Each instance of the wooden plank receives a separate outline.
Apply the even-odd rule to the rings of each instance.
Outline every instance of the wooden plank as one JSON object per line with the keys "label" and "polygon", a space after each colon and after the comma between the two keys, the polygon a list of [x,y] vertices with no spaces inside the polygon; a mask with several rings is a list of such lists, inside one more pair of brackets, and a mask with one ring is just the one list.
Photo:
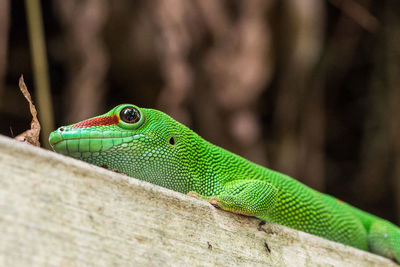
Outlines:
{"label": "wooden plank", "polygon": [[[141,266],[307,266],[311,265],[332,266],[396,266],[391,260],[271,223],[259,226],[260,220],[233,214],[216,209],[207,203],[169,190],[44,150],[14,141],[0,135],[0,266],[7,266],[86,266],[132,265]],[[265,247],[267,243],[270,251]]]}

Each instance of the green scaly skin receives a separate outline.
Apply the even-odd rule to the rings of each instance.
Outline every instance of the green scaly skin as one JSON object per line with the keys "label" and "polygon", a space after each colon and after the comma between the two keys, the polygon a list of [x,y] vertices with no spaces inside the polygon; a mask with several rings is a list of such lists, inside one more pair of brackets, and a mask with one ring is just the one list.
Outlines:
{"label": "green scaly skin", "polygon": [[[100,166],[106,166],[133,177],[183,193],[202,198],[224,210],[259,218],[280,224],[387,257],[400,262],[400,228],[389,222],[344,203],[331,196],[316,191],[288,176],[253,163],[237,155],[210,143],[185,126],[158,110],[142,108],[127,104],[118,106],[105,114],[73,125],[62,127],[51,133],[49,141],[55,151]],[[128,107],[134,107],[138,112],[138,122],[124,122],[121,111]]]}

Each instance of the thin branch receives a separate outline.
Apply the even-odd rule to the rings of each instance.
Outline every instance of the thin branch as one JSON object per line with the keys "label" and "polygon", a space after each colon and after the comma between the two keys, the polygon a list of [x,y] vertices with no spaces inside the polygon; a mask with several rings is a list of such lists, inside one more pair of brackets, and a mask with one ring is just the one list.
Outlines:
{"label": "thin branch", "polygon": [[[42,126],[42,130],[41,134],[42,140],[47,140],[50,133],[54,128],[53,110],[50,93],[50,86],[45,42],[41,8],[39,0],[26,0],[25,2],[29,32],[30,45],[31,49],[31,54],[33,65],[33,69],[35,89],[36,100],[38,104],[39,116]],[[46,148],[50,149],[50,146],[48,142],[43,142]]]}
{"label": "thin branch", "polygon": [[380,26],[380,23],[377,18],[370,13],[367,9],[356,2],[351,0],[329,0],[331,4],[342,10],[341,11],[345,14],[366,30],[372,33],[377,31]]}

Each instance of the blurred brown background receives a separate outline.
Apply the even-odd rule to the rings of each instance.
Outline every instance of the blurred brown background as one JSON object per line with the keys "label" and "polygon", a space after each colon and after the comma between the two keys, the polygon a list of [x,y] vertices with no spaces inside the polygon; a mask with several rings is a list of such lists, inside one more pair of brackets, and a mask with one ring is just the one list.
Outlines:
{"label": "blurred brown background", "polygon": [[[261,164],[288,174],[316,189],[334,195],[363,209],[398,223],[400,216],[400,0],[369,1],[365,0],[290,0],[282,1],[244,0],[240,1],[226,0],[144,0],[140,1],[120,0],[53,0],[42,2],[42,8],[55,121],[56,126],[72,123],[107,111],[117,104],[128,103],[160,109],[192,128],[206,139]],[[35,91],[24,1],[0,0],[0,133],[9,136],[15,135],[28,128],[31,119],[27,104],[18,89],[18,77],[22,73],[31,92]]]}

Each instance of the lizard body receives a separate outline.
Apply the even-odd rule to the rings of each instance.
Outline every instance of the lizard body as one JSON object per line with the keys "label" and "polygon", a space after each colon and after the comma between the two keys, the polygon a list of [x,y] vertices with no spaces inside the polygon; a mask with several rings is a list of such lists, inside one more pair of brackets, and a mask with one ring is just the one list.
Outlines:
{"label": "lizard body", "polygon": [[50,135],[49,141],[55,151],[100,166],[106,166],[110,169],[115,169],[130,176],[156,184],[179,192],[196,196],[208,201],[224,210],[255,217],[274,222],[364,250],[388,257],[400,262],[400,228],[389,222],[354,207],[335,198],[312,189],[288,176],[256,164],[205,140],[187,127],[158,110],[141,108],[127,103],[116,107],[107,113],[69,126],[60,127]]}

